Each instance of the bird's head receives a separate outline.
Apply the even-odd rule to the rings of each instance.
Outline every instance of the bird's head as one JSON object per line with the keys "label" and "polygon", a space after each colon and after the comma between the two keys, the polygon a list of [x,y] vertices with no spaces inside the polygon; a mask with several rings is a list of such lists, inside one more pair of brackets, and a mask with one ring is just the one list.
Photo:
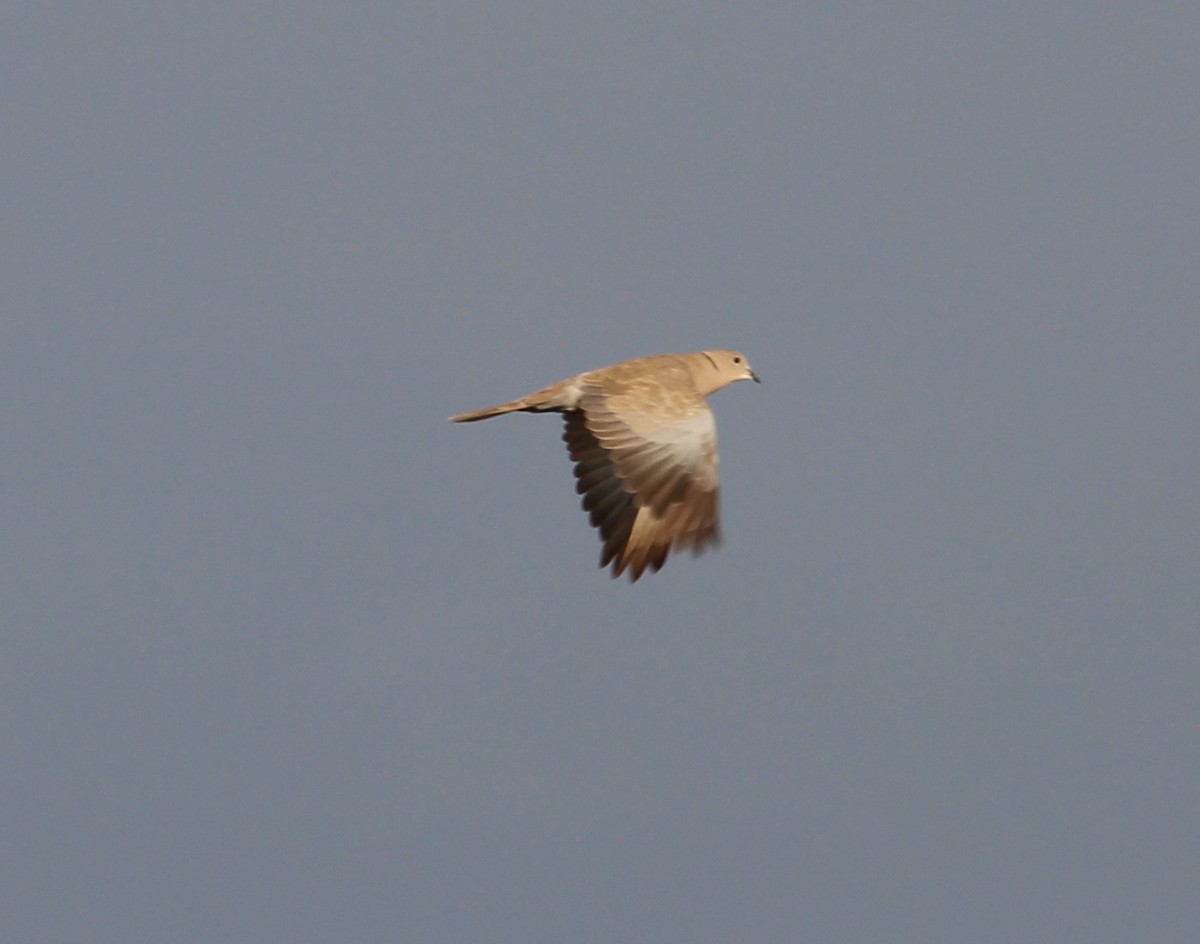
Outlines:
{"label": "bird's head", "polygon": [[715,373],[711,389],[715,390],[741,380],[751,380],[757,383],[761,383],[760,378],[751,367],[746,356],[737,351],[727,350],[711,350],[703,352],[704,357],[710,362]]}

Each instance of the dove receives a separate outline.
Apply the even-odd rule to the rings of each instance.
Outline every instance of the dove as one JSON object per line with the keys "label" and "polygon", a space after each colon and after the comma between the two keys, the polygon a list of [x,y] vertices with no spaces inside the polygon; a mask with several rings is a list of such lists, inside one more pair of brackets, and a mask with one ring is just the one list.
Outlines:
{"label": "dove", "polygon": [[743,354],[725,349],[693,353],[652,356],[630,360],[570,377],[514,401],[450,417],[456,423],[474,422],[513,412],[559,412],[565,419],[565,440],[584,508],[602,540],[600,568],[611,564],[614,579],[627,571],[633,583],[648,569],[657,573],[672,550],[690,549],[695,556],[720,542],[717,511],[718,463],[715,422],[705,397],[741,379],[761,382]]}

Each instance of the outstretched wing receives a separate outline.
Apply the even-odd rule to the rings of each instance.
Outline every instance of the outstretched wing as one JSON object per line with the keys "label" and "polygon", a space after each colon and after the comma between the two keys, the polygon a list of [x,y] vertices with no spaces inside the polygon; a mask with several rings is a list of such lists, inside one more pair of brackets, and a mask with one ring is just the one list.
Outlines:
{"label": "outstretched wing", "polygon": [[585,389],[576,410],[565,414],[564,435],[586,511],[602,537],[601,567],[611,563],[614,578],[627,570],[635,582],[647,568],[658,571],[672,550],[690,549],[695,555],[720,541],[717,516],[718,481],[715,422],[704,400],[698,396],[670,404],[666,411],[660,401],[646,411],[640,390],[608,395],[596,386]]}

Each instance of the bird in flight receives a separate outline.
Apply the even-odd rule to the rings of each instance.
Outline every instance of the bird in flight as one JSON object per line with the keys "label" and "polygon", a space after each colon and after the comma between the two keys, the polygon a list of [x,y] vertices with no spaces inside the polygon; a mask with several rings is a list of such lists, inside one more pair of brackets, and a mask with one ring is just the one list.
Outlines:
{"label": "bird in flight", "polygon": [[736,351],[712,350],[695,353],[653,356],[629,360],[566,379],[513,401],[451,417],[452,422],[473,422],[516,411],[562,413],[565,423],[564,439],[572,462],[582,504],[602,539],[601,568],[611,563],[613,578],[627,571],[636,582],[646,569],[659,571],[671,551],[689,549],[696,555],[720,541],[717,512],[718,466],[715,422],[705,397],[739,380],[761,381],[744,355]]}

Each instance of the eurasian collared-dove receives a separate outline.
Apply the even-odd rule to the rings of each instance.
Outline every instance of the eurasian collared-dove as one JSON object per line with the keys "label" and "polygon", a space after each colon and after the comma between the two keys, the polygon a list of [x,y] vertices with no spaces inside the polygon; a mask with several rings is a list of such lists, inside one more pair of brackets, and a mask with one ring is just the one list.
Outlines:
{"label": "eurasian collared-dove", "polygon": [[614,578],[627,569],[633,582],[648,568],[659,571],[673,547],[699,553],[719,540],[717,516],[718,472],[715,423],[705,397],[737,380],[759,380],[742,353],[716,349],[697,353],[646,357],[579,374],[514,401],[452,417],[453,422],[472,422],[514,411],[563,413],[566,441],[584,508],[603,539],[600,567],[611,563]]}

